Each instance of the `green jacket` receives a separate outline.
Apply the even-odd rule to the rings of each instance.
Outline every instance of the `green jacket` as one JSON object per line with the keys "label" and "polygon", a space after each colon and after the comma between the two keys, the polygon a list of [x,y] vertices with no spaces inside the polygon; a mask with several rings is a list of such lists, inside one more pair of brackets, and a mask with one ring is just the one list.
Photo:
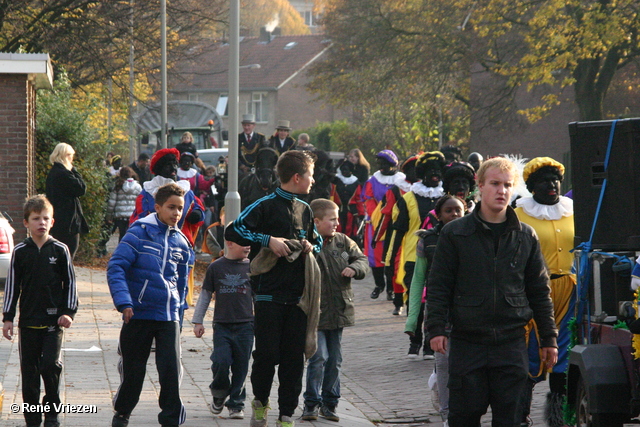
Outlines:
{"label": "green jacket", "polygon": [[369,269],[367,258],[360,250],[355,242],[342,233],[335,233],[334,237],[325,240],[321,252],[317,257],[317,261],[320,268],[322,277],[321,300],[321,311],[318,330],[328,330],[352,326],[355,322],[355,316],[353,300],[353,291],[351,287],[351,279],[342,276],[342,272],[346,267],[350,267],[356,271],[355,279],[363,279]]}

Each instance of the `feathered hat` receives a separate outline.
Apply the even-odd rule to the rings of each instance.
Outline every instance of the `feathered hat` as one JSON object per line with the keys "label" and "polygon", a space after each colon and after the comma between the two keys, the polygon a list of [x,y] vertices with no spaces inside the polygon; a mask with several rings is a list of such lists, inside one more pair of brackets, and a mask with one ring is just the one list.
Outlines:
{"label": "feathered hat", "polygon": [[150,166],[150,171],[156,175],[158,174],[155,169],[159,161],[161,166],[164,163],[160,161],[167,156],[174,156],[177,162],[179,162],[180,156],[180,152],[175,148],[165,148],[155,152],[151,159]]}

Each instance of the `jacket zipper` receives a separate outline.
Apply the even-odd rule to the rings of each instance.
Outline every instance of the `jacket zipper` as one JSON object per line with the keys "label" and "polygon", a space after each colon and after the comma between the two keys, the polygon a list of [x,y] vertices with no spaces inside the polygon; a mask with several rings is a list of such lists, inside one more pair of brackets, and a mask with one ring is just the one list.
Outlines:
{"label": "jacket zipper", "polygon": [[161,276],[163,279],[167,293],[166,314],[168,320],[170,320],[170,304],[171,294],[166,279],[164,278],[164,274],[167,261],[168,251],[168,239],[170,231],[170,228],[168,227],[165,233],[164,244],[164,250],[163,261],[161,269]]}
{"label": "jacket zipper", "polygon": [[145,280],[144,284],[138,298],[138,302],[141,303],[148,284],[149,279]]}

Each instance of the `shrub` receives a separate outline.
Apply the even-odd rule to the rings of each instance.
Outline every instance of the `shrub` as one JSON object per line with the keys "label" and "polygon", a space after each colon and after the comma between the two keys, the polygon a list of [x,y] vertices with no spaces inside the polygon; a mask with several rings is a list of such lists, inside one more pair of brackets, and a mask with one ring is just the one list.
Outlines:
{"label": "shrub", "polygon": [[82,176],[87,186],[87,192],[80,200],[90,230],[88,234],[82,236],[77,256],[81,260],[88,260],[96,255],[96,244],[100,237],[103,223],[110,180],[104,167],[103,155],[106,151],[106,145],[93,142],[96,136],[89,126],[87,117],[95,105],[83,105],[82,108],[74,104],[69,80],[65,74],[61,73],[56,80],[52,91],[39,91],[37,97],[36,148],[36,188],[38,193],[45,193],[46,178],[51,166],[49,156],[58,143],[65,142],[73,146],[76,152],[74,165]]}

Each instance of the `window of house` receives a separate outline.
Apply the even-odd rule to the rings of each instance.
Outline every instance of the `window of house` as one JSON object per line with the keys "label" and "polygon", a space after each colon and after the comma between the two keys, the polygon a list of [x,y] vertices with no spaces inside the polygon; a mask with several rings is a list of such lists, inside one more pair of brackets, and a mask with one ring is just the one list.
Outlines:
{"label": "window of house", "polygon": [[318,17],[314,16],[313,11],[301,11],[300,14],[305,24],[306,25],[310,27],[315,27],[316,25],[317,18]]}
{"label": "window of house", "polygon": [[262,92],[253,92],[251,95],[251,100],[247,102],[247,106],[246,110],[248,114],[254,114],[256,122],[266,122],[267,120],[268,107],[267,98],[267,94]]}
{"label": "window of house", "polygon": [[216,112],[221,116],[226,117],[228,116],[228,94],[220,94],[217,104],[216,108]]}

